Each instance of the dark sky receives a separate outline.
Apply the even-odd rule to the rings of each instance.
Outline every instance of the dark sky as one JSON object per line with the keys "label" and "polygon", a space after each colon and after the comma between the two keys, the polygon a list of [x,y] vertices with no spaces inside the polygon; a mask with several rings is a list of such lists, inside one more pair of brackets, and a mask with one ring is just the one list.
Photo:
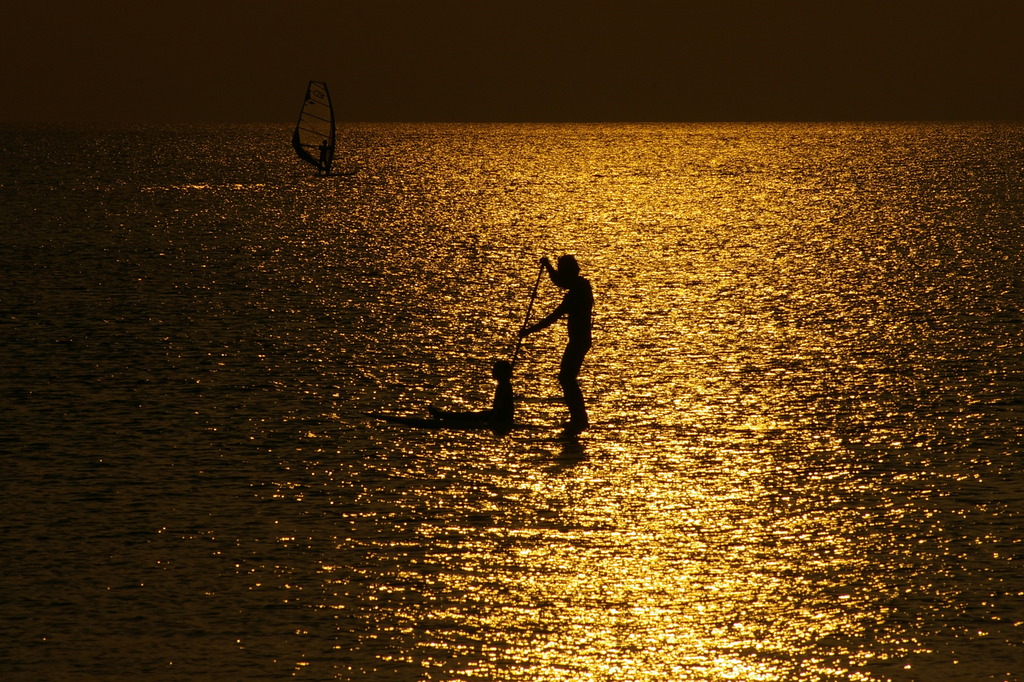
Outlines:
{"label": "dark sky", "polygon": [[671,121],[970,119],[1024,119],[1024,2],[1013,0],[788,1],[782,0],[234,0],[29,0],[3,3],[0,21],[0,121],[89,122],[285,122],[294,118],[307,80],[327,80],[342,121]]}

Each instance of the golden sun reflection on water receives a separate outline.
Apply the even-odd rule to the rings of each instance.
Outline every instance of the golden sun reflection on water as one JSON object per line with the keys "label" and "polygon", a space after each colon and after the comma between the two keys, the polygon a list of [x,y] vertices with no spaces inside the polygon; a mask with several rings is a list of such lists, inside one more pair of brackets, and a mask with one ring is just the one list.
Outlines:
{"label": "golden sun reflection on water", "polygon": [[[8,542],[0,652],[10,679],[665,680],[964,681],[1021,679],[1024,530],[1022,366],[1021,127],[1014,125],[772,125],[581,126],[365,125],[345,131],[363,168],[351,178],[314,178],[296,171],[285,126],[4,132],[12,158],[4,303],[10,305],[0,348],[11,359],[1,392],[12,405],[1,441],[18,455],[5,460]],[[594,427],[576,443],[553,439],[565,415],[555,375],[564,337],[559,327],[527,339],[515,379],[519,428],[508,434],[412,429],[371,419],[368,411],[424,415],[428,405],[473,409],[490,401],[492,361],[509,356],[541,256],[575,253],[596,291],[595,342],[581,376]],[[559,293],[544,281],[534,312],[551,310]]]}
{"label": "golden sun reflection on water", "polygon": [[[390,457],[377,473],[388,481],[365,488],[361,497],[385,508],[362,516],[376,534],[360,541],[371,559],[373,606],[356,620],[379,630],[367,644],[384,666],[418,666],[442,679],[604,680],[873,680],[906,674],[909,658],[933,651],[914,634],[931,602],[957,599],[949,576],[933,583],[924,577],[949,549],[926,528],[934,511],[928,479],[951,476],[885,460],[905,452],[903,439],[921,444],[933,437],[905,423],[921,377],[909,377],[903,361],[919,362],[918,375],[943,362],[921,339],[911,311],[918,306],[898,271],[886,271],[857,239],[873,243],[879,234],[822,237],[823,224],[808,233],[794,216],[771,223],[724,225],[698,202],[688,206],[690,225],[644,231],[605,223],[595,237],[562,238],[578,255],[597,292],[596,342],[582,376],[596,426],[577,444],[553,443],[526,432],[503,437],[384,432],[376,449]],[[560,422],[561,406],[551,376],[561,337],[553,335],[528,342],[518,377],[521,421],[539,428]],[[483,292],[452,278],[446,307],[427,308],[430,321],[409,334],[443,355],[452,324],[485,324],[500,334],[514,319],[495,325]],[[423,400],[433,389],[422,364],[394,365],[385,378],[404,387],[403,400]],[[324,590],[334,600],[352,599],[351,577]],[[656,201],[640,186],[637,197],[621,191],[614,200],[637,206]],[[754,191],[745,212],[776,200]],[[518,290],[519,282],[491,282],[490,288]],[[546,290],[537,305],[548,309],[556,299]],[[805,215],[809,206],[789,206],[795,217]],[[349,574],[339,563],[323,575]]]}
{"label": "golden sun reflection on water", "polygon": [[[393,615],[420,637],[406,659],[471,677],[543,680],[580,679],[826,679],[833,674],[853,680],[872,654],[842,644],[859,638],[885,615],[876,598],[887,588],[873,576],[872,548],[862,542],[871,535],[855,498],[870,493],[873,483],[860,479],[822,405],[836,378],[830,364],[842,350],[822,330],[786,322],[755,293],[711,262],[696,269],[733,293],[727,298],[687,281],[695,268],[691,254],[684,270],[670,260],[617,280],[594,258],[590,265],[602,284],[600,337],[584,374],[600,424],[576,447],[522,438],[435,441],[405,434],[411,490],[401,496],[404,509],[435,510],[429,522],[407,521],[413,539],[385,544],[384,555],[398,550],[399,564],[386,588]],[[557,418],[558,402],[526,402],[525,413],[549,423]],[[542,361],[522,370],[525,386],[550,384]],[[535,356],[556,350],[542,340]],[[410,547],[423,554],[405,564]],[[806,303],[790,296],[794,308]]]}

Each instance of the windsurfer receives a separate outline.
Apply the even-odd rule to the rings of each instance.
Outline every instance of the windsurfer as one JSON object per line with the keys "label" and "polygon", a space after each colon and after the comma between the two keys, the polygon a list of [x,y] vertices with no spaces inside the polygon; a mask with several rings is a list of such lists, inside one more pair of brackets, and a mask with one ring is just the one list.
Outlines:
{"label": "windsurfer", "polygon": [[571,418],[565,426],[567,434],[577,434],[590,427],[583,395],[577,379],[585,357],[592,344],[592,323],[593,295],[590,282],[580,275],[580,268],[574,256],[565,254],[558,259],[558,268],[554,268],[547,257],[541,258],[541,264],[547,271],[552,282],[561,288],[567,290],[560,304],[547,316],[536,323],[520,330],[519,335],[523,337],[548,327],[563,316],[567,317],[568,342],[561,359],[558,377]]}
{"label": "windsurfer", "polygon": [[319,172],[325,175],[330,174],[331,159],[333,151],[327,140],[323,140],[319,147]]}

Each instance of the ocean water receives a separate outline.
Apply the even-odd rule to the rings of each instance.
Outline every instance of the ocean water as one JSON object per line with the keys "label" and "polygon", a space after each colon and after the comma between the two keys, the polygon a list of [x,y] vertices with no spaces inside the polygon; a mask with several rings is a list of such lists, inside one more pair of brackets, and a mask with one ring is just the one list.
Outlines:
{"label": "ocean water", "polygon": [[[354,177],[317,179],[292,156],[287,125],[179,127],[6,127],[0,130],[0,492],[0,669],[5,680],[863,680],[1024,680],[1024,324],[1024,176],[1024,125],[916,124],[517,125],[348,125],[342,131],[338,163],[360,168]],[[526,339],[515,375],[518,428],[507,434],[415,429],[375,420],[372,411],[425,417],[427,405],[474,410],[489,404],[491,361],[510,356],[542,256],[575,253],[595,290],[595,344],[580,375],[594,427],[575,442],[556,438],[566,413],[555,376],[565,333],[560,325]],[[544,281],[533,318],[557,305],[560,292]]]}

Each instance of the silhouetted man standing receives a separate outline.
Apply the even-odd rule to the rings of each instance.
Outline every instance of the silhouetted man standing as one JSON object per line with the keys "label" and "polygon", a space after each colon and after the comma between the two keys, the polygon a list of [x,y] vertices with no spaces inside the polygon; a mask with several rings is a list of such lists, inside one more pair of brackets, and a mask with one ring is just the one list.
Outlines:
{"label": "silhouetted man standing", "polygon": [[582,392],[577,380],[586,354],[592,343],[592,322],[593,294],[590,282],[580,275],[580,268],[573,255],[563,255],[558,260],[558,269],[553,268],[547,256],[541,259],[541,264],[547,271],[553,283],[566,291],[562,301],[553,312],[533,325],[523,328],[519,334],[523,337],[548,327],[563,316],[567,317],[568,342],[562,357],[558,377],[570,415],[570,420],[566,425],[566,433],[577,434],[588,428],[589,424]]}
{"label": "silhouetted man standing", "polygon": [[324,140],[319,147],[319,166],[318,173],[322,175],[330,175],[332,157],[333,155],[333,148],[329,145],[327,140]]}

